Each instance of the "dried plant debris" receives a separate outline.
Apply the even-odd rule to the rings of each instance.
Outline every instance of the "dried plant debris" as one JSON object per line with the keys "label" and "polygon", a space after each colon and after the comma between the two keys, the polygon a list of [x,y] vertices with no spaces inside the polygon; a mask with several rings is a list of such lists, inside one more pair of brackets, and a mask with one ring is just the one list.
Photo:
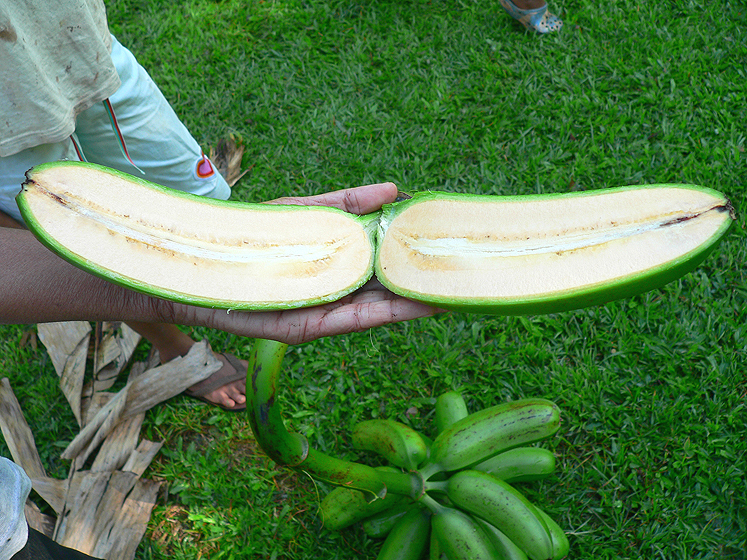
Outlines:
{"label": "dried plant debris", "polygon": [[130,362],[141,337],[122,323],[91,324],[86,322],[64,322],[38,325],[38,338],[45,345],[60,380],[60,385],[82,429],[61,456],[72,461],[69,477],[63,481],[47,476],[30,429],[8,379],[0,379],[0,428],[13,458],[28,474],[37,495],[48,504],[55,515],[46,515],[32,500],[27,502],[25,512],[30,525],[63,545],[104,560],[132,560],[145,532],[157,499],[160,482],[141,478],[163,444],[140,439],[140,431],[147,411],[157,404],[176,395],[220,369],[222,363],[214,357],[206,341],[195,344],[187,355],[162,365],[153,353],[147,362],[133,363],[123,388],[116,392],[109,391]]}

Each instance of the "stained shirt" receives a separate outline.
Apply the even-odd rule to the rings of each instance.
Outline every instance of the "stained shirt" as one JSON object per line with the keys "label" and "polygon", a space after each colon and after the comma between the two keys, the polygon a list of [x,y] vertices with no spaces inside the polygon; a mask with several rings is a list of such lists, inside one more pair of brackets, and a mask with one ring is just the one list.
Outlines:
{"label": "stained shirt", "polygon": [[76,116],[94,104],[111,96],[121,84],[111,59],[111,37],[108,28],[103,0],[0,0],[0,157],[5,157],[34,146],[59,142],[67,138],[74,132]]}

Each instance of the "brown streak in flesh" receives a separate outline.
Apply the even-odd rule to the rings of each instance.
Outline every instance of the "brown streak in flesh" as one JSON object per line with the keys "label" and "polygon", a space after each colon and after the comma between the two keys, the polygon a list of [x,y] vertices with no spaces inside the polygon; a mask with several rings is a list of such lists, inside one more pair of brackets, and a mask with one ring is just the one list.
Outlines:
{"label": "brown streak in flesh", "polygon": [[725,204],[719,204],[699,212],[678,217],[661,224],[661,227],[665,227],[689,221],[689,220],[696,219],[712,211],[722,212],[728,212],[730,216],[733,220],[735,217],[734,211],[730,201],[727,200]]}

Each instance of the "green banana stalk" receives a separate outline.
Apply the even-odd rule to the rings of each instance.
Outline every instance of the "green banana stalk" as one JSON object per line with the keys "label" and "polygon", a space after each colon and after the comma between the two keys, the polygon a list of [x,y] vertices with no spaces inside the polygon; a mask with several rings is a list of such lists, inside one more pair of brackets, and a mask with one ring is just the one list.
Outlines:
{"label": "green banana stalk", "polygon": [[476,522],[485,532],[491,540],[499,554],[499,557],[503,560],[528,560],[526,553],[514,543],[503,533],[494,526],[479,518],[475,518]]}
{"label": "green banana stalk", "polygon": [[363,520],[362,525],[362,529],[369,537],[380,539],[386,537],[399,520],[412,510],[422,506],[409,500],[404,499],[385,510],[375,514]]}
{"label": "green banana stalk", "polygon": [[410,470],[414,470],[427,458],[428,452],[427,444],[417,431],[402,423],[389,419],[375,419],[358,423],[354,428],[351,436],[352,444],[355,449],[375,452],[386,458],[392,464]]}
{"label": "green banana stalk", "polygon": [[393,493],[387,494],[384,498],[371,500],[370,494],[353,488],[338,486],[325,496],[321,502],[319,510],[323,526],[330,530],[337,531],[394,507],[404,501],[404,497]]}
{"label": "green banana stalk", "polygon": [[247,398],[250,424],[258,444],[271,459],[281,465],[295,466],[300,464],[308,457],[309,447],[306,438],[299,434],[287,431],[282,417],[277,395],[277,386],[283,359],[288,345],[270,340],[256,339],[248,360]]}
{"label": "green banana stalk", "polygon": [[431,529],[437,540],[440,553],[450,560],[500,560],[498,553],[488,537],[471,516],[458,509],[444,506],[426,495],[423,499],[424,503],[433,513],[431,520]]}
{"label": "green banana stalk", "polygon": [[426,550],[429,541],[431,512],[424,508],[417,508],[410,511],[398,521],[389,533],[380,550],[376,560],[420,560]]}
{"label": "green banana stalk", "polygon": [[469,413],[465,402],[461,394],[455,391],[448,391],[437,398],[435,406],[435,415],[437,430],[438,434],[444,431],[453,424],[460,420],[467,417]]}
{"label": "green banana stalk", "polygon": [[545,512],[541,509],[537,507],[536,509],[547,526],[549,534],[551,538],[553,551],[552,560],[559,560],[568,555],[570,548],[570,544],[567,536],[561,527]]}
{"label": "green banana stalk", "polygon": [[501,531],[512,541],[524,551],[531,560],[546,560],[553,557],[553,547],[548,528],[535,507],[519,492],[507,483],[490,474],[474,470],[465,470],[457,473],[443,483],[447,496],[459,508],[486,521]]}
{"label": "green banana stalk", "polygon": [[546,478],[554,472],[556,464],[554,453],[544,448],[527,446],[510,449],[472,467],[475,470],[487,472],[509,483],[534,481]]}
{"label": "green banana stalk", "polygon": [[459,470],[482,462],[493,456],[512,448],[542,440],[554,434],[560,426],[560,410],[555,404],[548,400],[537,398],[530,398],[502,404],[476,412],[457,422],[436,437],[431,447],[430,458],[419,470],[425,481],[438,472]]}

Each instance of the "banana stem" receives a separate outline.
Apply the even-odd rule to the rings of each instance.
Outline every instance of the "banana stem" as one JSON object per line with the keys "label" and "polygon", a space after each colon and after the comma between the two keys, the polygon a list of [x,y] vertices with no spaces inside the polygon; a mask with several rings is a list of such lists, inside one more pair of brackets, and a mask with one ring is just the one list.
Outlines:
{"label": "banana stem", "polygon": [[327,455],[310,447],[308,454],[303,463],[293,468],[306,473],[315,479],[346,487],[373,493],[376,498],[382,499],[386,496],[388,488],[381,478],[382,473],[369,466],[340,459]]}
{"label": "banana stem", "polygon": [[423,480],[417,472],[406,473],[400,472],[377,471],[382,481],[386,486],[388,491],[395,494],[407,496],[415,500],[419,500],[425,492]]}
{"label": "banana stem", "polygon": [[417,471],[422,479],[422,480],[427,481],[434,475],[444,471],[444,470],[438,463],[427,463]]}
{"label": "banana stem", "polygon": [[306,438],[299,434],[286,431],[277,397],[277,386],[282,363],[288,344],[257,338],[249,358],[247,385],[251,387],[248,405],[250,423],[258,444],[272,460],[281,465],[295,466],[303,462],[308,455],[309,447]]}
{"label": "banana stem", "polygon": [[424,482],[424,488],[425,492],[434,491],[446,493],[448,485],[448,481],[444,480],[445,481],[430,481]]}
{"label": "banana stem", "polygon": [[376,498],[383,498],[387,493],[389,484],[395,493],[409,496],[417,492],[422,494],[422,480],[418,486],[416,475],[406,475],[402,473],[389,473],[385,483],[381,472],[365,465],[335,458],[309,447],[307,439],[300,434],[287,431],[282,417],[280,405],[277,398],[278,384],[283,359],[287,349],[287,344],[261,339],[256,339],[249,361],[247,386],[251,388],[248,405],[250,423],[258,444],[273,461],[304,472],[317,479],[339,485],[373,493]]}
{"label": "banana stem", "polygon": [[437,514],[444,510],[444,507],[440,504],[434,499],[427,494],[424,494],[420,500],[433,514]]}

